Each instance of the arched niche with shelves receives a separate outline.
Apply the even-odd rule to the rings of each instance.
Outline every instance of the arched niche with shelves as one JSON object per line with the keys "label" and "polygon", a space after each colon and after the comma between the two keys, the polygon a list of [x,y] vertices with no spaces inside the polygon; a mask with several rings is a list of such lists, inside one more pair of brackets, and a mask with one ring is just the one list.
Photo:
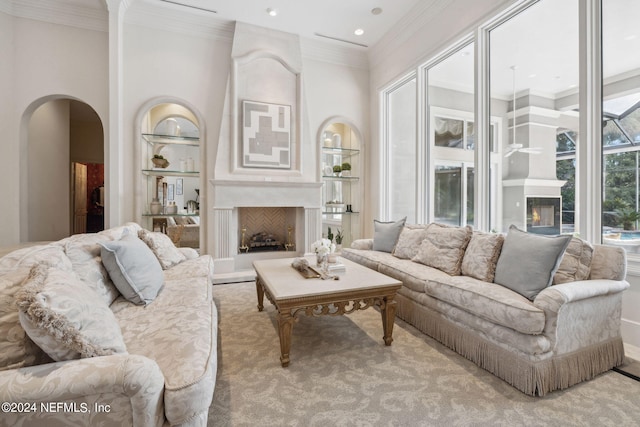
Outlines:
{"label": "arched niche with shelves", "polygon": [[142,118],[140,140],[141,149],[140,164],[142,183],[141,225],[149,230],[165,232],[178,246],[200,249],[201,244],[200,209],[201,169],[202,171],[201,135],[198,119],[192,111],[181,105],[173,103],[161,103],[151,107]]}
{"label": "arched niche with shelves", "polygon": [[[363,157],[363,141],[360,131],[349,121],[340,117],[334,117],[326,120],[320,128],[318,135],[320,177],[323,183],[322,198],[322,236],[333,236],[333,241],[344,246],[349,246],[354,239],[362,238],[362,228],[361,224],[363,200],[362,201],[364,168]],[[341,242],[336,241],[338,236],[339,232],[342,238]]]}

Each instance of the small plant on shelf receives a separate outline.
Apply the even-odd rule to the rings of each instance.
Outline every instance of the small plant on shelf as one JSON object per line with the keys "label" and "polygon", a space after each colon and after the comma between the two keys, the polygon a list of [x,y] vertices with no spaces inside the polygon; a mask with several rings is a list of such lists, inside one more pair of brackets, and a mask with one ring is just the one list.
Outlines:
{"label": "small plant on shelf", "polygon": [[328,239],[332,242],[333,242],[334,236],[334,234],[332,232],[331,227],[328,227],[327,236]]}
{"label": "small plant on shelf", "polygon": [[336,245],[341,245],[343,240],[343,235],[341,230],[339,228],[335,236],[335,238]]}
{"label": "small plant on shelf", "polygon": [[342,163],[341,167],[343,177],[344,176],[350,176],[351,174],[351,164],[347,162],[343,163]]}
{"label": "small plant on shelf", "polygon": [[153,163],[156,167],[165,168],[169,166],[169,162],[162,155],[158,154],[154,154],[153,158],[151,159]]}
{"label": "small plant on shelf", "polygon": [[337,165],[333,166],[333,172],[338,176],[342,170],[341,165]]}

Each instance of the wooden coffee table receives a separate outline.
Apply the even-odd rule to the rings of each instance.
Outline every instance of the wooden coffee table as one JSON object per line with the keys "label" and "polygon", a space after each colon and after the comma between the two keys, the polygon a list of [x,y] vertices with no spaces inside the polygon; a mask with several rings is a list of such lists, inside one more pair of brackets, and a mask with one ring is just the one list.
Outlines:
{"label": "wooden coffee table", "polygon": [[[396,308],[395,294],[401,286],[401,282],[353,262],[340,258],[340,262],[346,266],[346,271],[339,273],[331,273],[339,276],[340,280],[323,280],[319,278],[304,279],[291,265],[293,258],[254,261],[253,265],[257,273],[256,284],[259,311],[263,310],[263,298],[265,294],[278,311],[278,324],[281,354],[280,360],[283,367],[288,367],[290,360],[290,352],[293,324],[297,315],[303,313],[309,316],[341,315],[375,306],[379,307],[382,315],[383,337],[386,346],[391,345]],[[315,265],[315,260],[308,258],[310,265]]]}

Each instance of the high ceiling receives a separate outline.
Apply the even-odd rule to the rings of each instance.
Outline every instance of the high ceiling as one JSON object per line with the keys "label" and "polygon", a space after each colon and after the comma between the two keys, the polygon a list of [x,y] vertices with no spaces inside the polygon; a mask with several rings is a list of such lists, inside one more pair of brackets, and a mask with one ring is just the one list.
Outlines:
{"label": "high ceiling", "polygon": [[[410,22],[412,16],[447,4],[450,0],[324,0],[320,1],[302,0],[126,0],[144,9],[157,8],[165,14],[179,16],[184,13],[211,17],[219,22],[240,21],[255,25],[298,34],[313,39],[326,41],[366,52],[368,47],[373,46],[398,23]],[[509,99],[513,91],[513,71],[510,67],[516,66],[516,92],[526,88],[538,93],[558,97],[575,93],[579,78],[578,45],[578,0],[541,0],[519,15],[506,22],[491,32],[491,90],[494,97]],[[640,73],[640,35],[635,22],[640,15],[640,0],[606,0],[603,10],[604,77],[609,80],[632,77]],[[430,83],[473,93],[473,47],[468,47],[437,66],[430,75]],[[89,9],[106,12],[106,0],[45,0],[63,11],[70,7]],[[277,16],[270,16],[266,9],[276,9]],[[358,27],[365,32],[360,36],[353,34]],[[318,34],[342,40],[338,41],[322,38]],[[378,15],[371,12],[376,8],[383,10]]]}
{"label": "high ceiling", "polygon": [[[156,5],[169,11],[198,13],[205,15],[209,14],[222,21],[238,21],[297,34],[306,37],[323,39],[316,34],[343,40],[350,46],[359,47],[369,47],[377,43],[390,28],[408,14],[422,2],[423,6],[426,0],[325,0],[320,1],[300,0],[129,0],[129,2],[145,2],[147,7]],[[61,5],[66,4],[87,8],[106,10],[106,0],[57,0]],[[266,9],[272,9],[277,12],[277,16],[270,16]],[[355,29],[361,29],[365,32],[359,36],[354,34]],[[371,12],[377,8],[381,10],[375,13]]]}

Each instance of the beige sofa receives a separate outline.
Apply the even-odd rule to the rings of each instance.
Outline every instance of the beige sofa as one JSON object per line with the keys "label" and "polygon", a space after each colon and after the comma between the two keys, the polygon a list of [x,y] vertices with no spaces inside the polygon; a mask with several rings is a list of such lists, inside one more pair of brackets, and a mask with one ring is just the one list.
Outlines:
{"label": "beige sofa", "polygon": [[[458,233],[463,228],[448,228],[435,224],[404,226],[392,253],[373,249],[374,239],[358,240],[341,252],[344,257],[402,281],[403,285],[397,296],[399,317],[528,395],[544,395],[554,390],[566,388],[622,364],[624,352],[620,331],[622,293],[630,285],[625,281],[626,269],[625,251],[621,248],[595,245],[573,238],[558,260],[553,273],[553,285],[546,287],[530,299],[507,287],[493,282],[496,278],[501,257],[507,263],[507,237],[472,231],[466,242],[447,237],[447,233]],[[527,264],[527,257],[519,257],[519,262],[509,264]],[[528,256],[535,261],[537,254],[534,249]],[[543,274],[543,271],[530,271],[531,275]],[[439,235],[430,235],[430,231],[438,230]],[[441,271],[457,267],[458,271]],[[508,282],[510,274],[500,280]],[[503,264],[502,269],[514,267]]]}
{"label": "beige sofa", "polygon": [[[138,305],[126,299],[114,284],[102,261],[102,245],[112,247],[127,239],[135,240],[141,228],[136,224],[131,223],[95,234],[76,235],[59,241],[17,250],[0,258],[0,402],[12,402],[0,417],[3,425],[40,426],[44,425],[121,426],[205,426],[214,391],[217,367],[217,311],[212,296],[213,263],[210,255],[200,256],[191,248],[151,247],[164,269],[159,270],[164,284],[156,295],[147,296],[147,305]],[[100,316],[98,307],[107,307],[106,318],[115,317],[115,325],[99,324],[92,327],[103,328],[105,337],[112,333],[125,344],[111,346],[99,343],[96,357],[85,357],[86,346],[72,359],[54,362],[51,355],[37,346],[21,325],[30,311],[21,312],[15,302],[20,300],[20,309],[34,300],[44,303],[57,297],[50,292],[73,285],[92,289],[96,310],[87,307],[92,316]],[[34,299],[24,298],[35,277],[44,271],[46,282],[56,275],[68,278],[47,288]]]}

